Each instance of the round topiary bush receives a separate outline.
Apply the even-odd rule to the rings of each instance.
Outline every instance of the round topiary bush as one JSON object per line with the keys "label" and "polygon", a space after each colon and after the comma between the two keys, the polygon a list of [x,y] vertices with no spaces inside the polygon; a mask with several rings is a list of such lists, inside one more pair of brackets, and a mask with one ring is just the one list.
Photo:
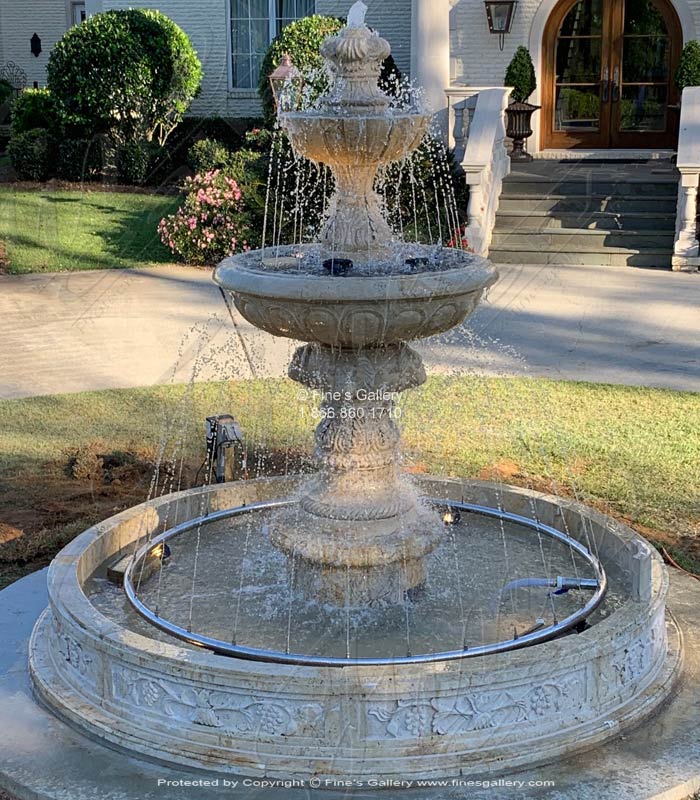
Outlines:
{"label": "round topiary bush", "polygon": [[52,51],[47,68],[48,87],[62,106],[67,126],[76,135],[91,137],[96,134],[107,134],[117,145],[140,140],[155,141],[162,145],[183,116],[201,85],[202,67],[187,35],[168,17],[155,10],[131,9],[106,12],[92,16],[84,23],[70,29]]}
{"label": "round topiary bush", "polygon": [[11,132],[13,137],[37,129],[42,128],[55,135],[60,132],[62,125],[61,109],[54,96],[46,89],[27,89],[20,94],[14,102],[12,106]]}
{"label": "round topiary bush", "polygon": [[516,50],[510,63],[506,71],[504,82],[505,86],[512,86],[513,90],[511,96],[512,100],[519,102],[526,102],[529,97],[536,89],[536,77],[533,63],[528,50],[523,46],[519,46]]}
{"label": "round topiary bush", "polygon": [[696,40],[691,40],[686,43],[683,49],[679,62],[674,75],[674,80],[677,87],[680,92],[685,88],[689,86],[700,86],[700,41]]}

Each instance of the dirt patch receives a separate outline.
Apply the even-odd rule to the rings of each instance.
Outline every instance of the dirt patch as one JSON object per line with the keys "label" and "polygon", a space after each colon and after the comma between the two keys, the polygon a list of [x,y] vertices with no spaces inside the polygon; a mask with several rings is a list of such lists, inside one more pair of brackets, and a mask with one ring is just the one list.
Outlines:
{"label": "dirt patch", "polygon": [[4,242],[0,240],[0,274],[5,274],[9,273],[10,263],[9,257],[6,246]]}
{"label": "dirt patch", "polygon": [[502,459],[497,462],[481,470],[477,477],[481,480],[511,482],[516,479],[526,477],[520,466],[510,459]]}
{"label": "dirt patch", "polygon": [[[42,464],[37,473],[5,477],[0,485],[0,589],[22,576],[47,565],[59,550],[85,529],[98,522],[155,496],[212,482],[213,476],[202,461],[185,459],[162,464],[155,471],[155,452],[147,450],[112,450],[105,442],[97,440],[75,450],[67,451],[57,460]],[[227,479],[234,480],[309,471],[309,463],[305,453],[294,451],[272,451],[262,460],[257,453],[239,453],[228,468]]]}

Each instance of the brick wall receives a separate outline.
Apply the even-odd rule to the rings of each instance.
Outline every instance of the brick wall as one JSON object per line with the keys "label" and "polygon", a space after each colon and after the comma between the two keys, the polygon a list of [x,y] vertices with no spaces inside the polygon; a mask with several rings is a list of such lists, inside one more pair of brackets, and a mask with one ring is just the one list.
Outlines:
{"label": "brick wall", "polygon": [[[40,86],[45,86],[45,71],[50,51],[63,35],[68,27],[67,13],[65,0],[31,0],[31,14],[28,10],[27,0],[0,0],[0,65],[8,61],[16,63],[27,73],[28,87],[36,80]],[[30,49],[30,40],[35,32],[41,38],[42,52],[38,58],[32,55]]]}

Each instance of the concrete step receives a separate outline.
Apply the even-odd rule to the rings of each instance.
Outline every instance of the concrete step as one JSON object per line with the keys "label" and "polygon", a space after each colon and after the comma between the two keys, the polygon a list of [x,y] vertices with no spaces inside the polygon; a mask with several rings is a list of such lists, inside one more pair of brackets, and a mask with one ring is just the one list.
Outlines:
{"label": "concrete step", "polygon": [[615,231],[563,228],[553,228],[538,232],[519,232],[499,231],[498,227],[494,232],[491,245],[493,250],[506,249],[510,250],[519,249],[538,252],[588,252],[597,253],[611,251],[623,253],[637,253],[647,250],[672,252],[674,235],[673,230],[661,233],[656,231]]}
{"label": "concrete step", "polygon": [[553,195],[574,196],[604,195],[618,197],[622,195],[636,197],[655,196],[676,197],[678,190],[678,180],[640,181],[635,182],[627,180],[623,181],[587,180],[583,177],[578,180],[568,180],[555,181],[544,179],[522,178],[506,178],[503,183],[503,196],[519,195],[549,197]]}
{"label": "concrete step", "polygon": [[609,230],[653,231],[667,233],[673,232],[675,228],[675,214],[669,213],[665,214],[645,212],[627,212],[619,213],[583,210],[575,212],[544,211],[536,210],[517,210],[503,211],[499,209],[496,219],[496,231],[500,233],[511,232],[537,232],[554,228]]}
{"label": "concrete step", "polygon": [[657,195],[641,197],[636,195],[622,194],[611,197],[607,195],[591,195],[574,197],[558,194],[543,197],[514,193],[500,196],[499,212],[536,210],[544,212],[553,211],[558,213],[592,211],[604,211],[614,213],[639,212],[654,212],[676,214],[676,196],[661,196]]}
{"label": "concrete step", "polygon": [[644,268],[667,269],[671,267],[671,254],[669,250],[659,251],[627,252],[604,251],[595,253],[585,252],[541,252],[518,249],[492,249],[489,253],[489,259],[496,264],[534,264],[564,266],[630,266]]}

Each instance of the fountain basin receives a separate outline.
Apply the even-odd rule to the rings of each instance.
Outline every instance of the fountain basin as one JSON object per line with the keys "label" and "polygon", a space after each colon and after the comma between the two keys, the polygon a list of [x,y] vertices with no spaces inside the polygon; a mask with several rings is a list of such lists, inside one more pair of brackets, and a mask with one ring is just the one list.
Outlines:
{"label": "fountain basin", "polygon": [[[214,278],[221,287],[232,293],[236,307],[251,324],[274,335],[309,342],[316,342],[332,347],[353,348],[387,346],[439,334],[463,322],[477,305],[485,289],[497,281],[497,273],[487,260],[464,251],[442,248],[451,268],[407,274],[401,272],[370,275],[359,273],[341,277],[301,270],[289,265],[296,256],[300,262],[318,247],[302,245],[269,248],[269,252],[253,251],[228,258],[217,267]],[[266,252],[270,261],[287,264],[286,269],[265,268],[262,262]],[[406,252],[431,254],[436,248],[413,245]]]}
{"label": "fountain basin", "polygon": [[628,528],[581,504],[498,484],[423,478],[419,488],[428,495],[502,508],[538,519],[590,544],[608,570],[622,573],[624,594],[621,604],[607,617],[583,632],[519,650],[462,661],[376,666],[316,667],[263,663],[219,656],[166,638],[154,629],[137,629],[125,619],[105,616],[85,593],[91,576],[134,548],[140,538],[200,514],[203,502],[212,510],[287,496],[298,489],[298,479],[282,478],[206,487],[157,498],[92,527],[63,549],[49,570],[50,605],[36,626],[30,645],[30,667],[36,691],[50,709],[82,730],[108,744],[171,763],[251,775],[288,776],[377,776],[409,778],[495,773],[550,760],[599,743],[645,718],[672,690],[681,652],[676,627],[663,613],[668,584],[664,564],[646,542]]}

